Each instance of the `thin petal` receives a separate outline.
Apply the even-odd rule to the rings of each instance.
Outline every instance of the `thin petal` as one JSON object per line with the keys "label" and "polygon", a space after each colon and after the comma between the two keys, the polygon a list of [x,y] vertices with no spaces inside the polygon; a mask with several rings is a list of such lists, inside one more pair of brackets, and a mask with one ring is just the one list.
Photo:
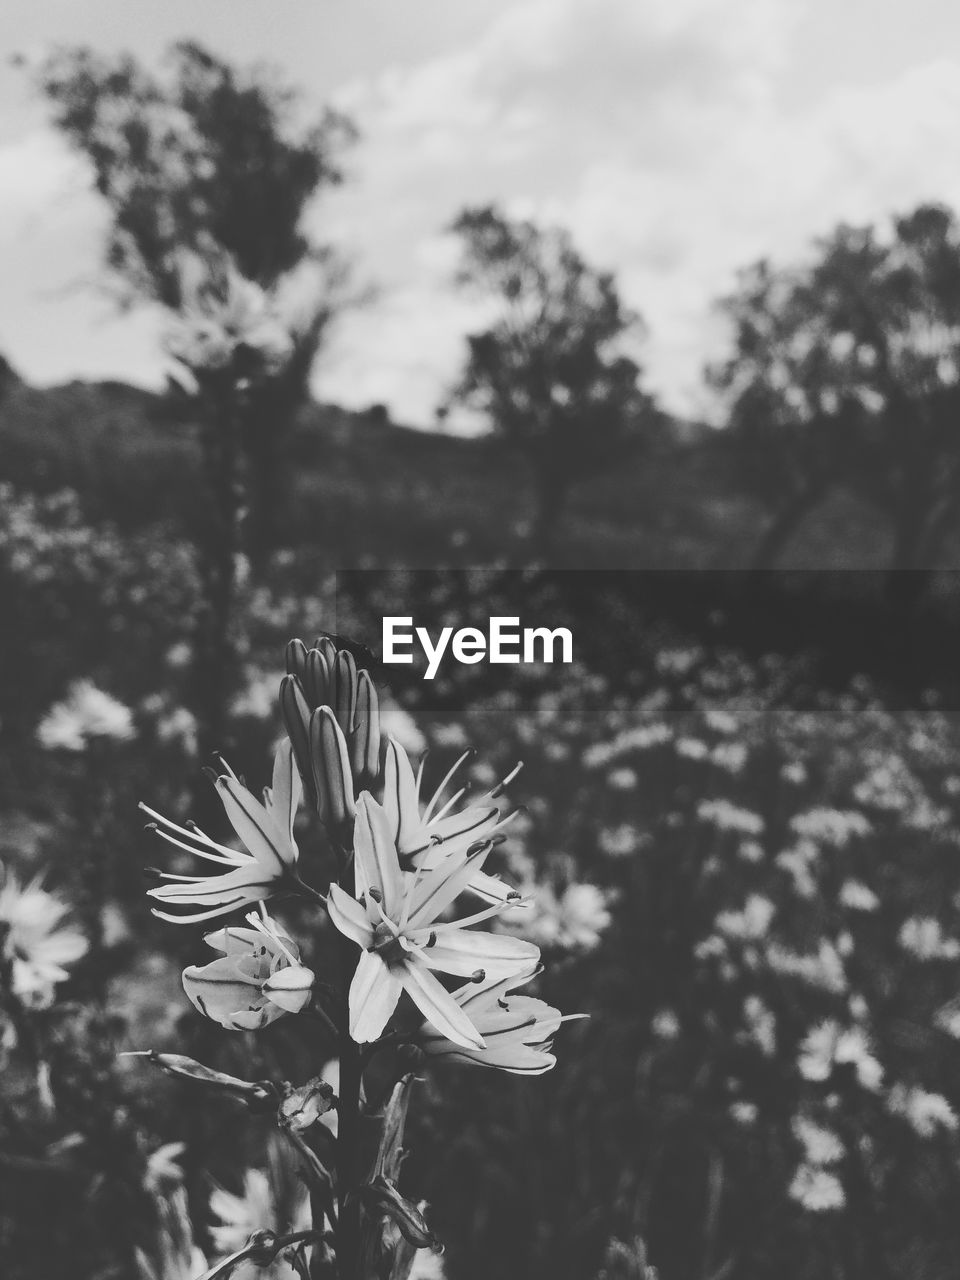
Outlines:
{"label": "thin petal", "polygon": [[527,970],[539,960],[539,948],[534,944],[512,936],[471,930],[450,931],[439,935],[434,945],[424,947],[424,953],[431,968],[455,975],[468,976],[481,968],[487,979],[513,977]]}
{"label": "thin petal", "polygon": [[266,871],[278,877],[297,861],[297,852],[286,834],[267,810],[244,786],[230,776],[220,776],[216,785],[229,820],[244,845]]}
{"label": "thin petal", "polygon": [[365,894],[372,888],[381,893],[381,905],[385,914],[392,919],[398,919],[402,905],[403,893],[403,880],[389,819],[384,809],[365,791],[358,802],[355,826],[355,857],[357,894]]}
{"label": "thin petal", "polygon": [[489,848],[482,848],[476,854],[446,859],[437,867],[421,873],[412,892],[412,900],[407,922],[412,929],[427,926],[450,905],[479,871],[489,852]]}
{"label": "thin petal", "polygon": [[294,837],[294,822],[302,795],[302,784],[296,764],[292,744],[286,739],[280,746],[275,754],[271,787],[265,794],[266,806],[277,825],[287,834],[291,846],[296,848]]}
{"label": "thin petal", "polygon": [[484,1044],[483,1038],[452,996],[430,972],[420,964],[413,962],[404,966],[400,974],[403,987],[431,1025],[454,1043],[470,1048],[482,1048]]}
{"label": "thin petal", "polygon": [[327,902],[327,908],[331,921],[339,931],[365,949],[372,945],[374,938],[374,932],[363,907],[337,884],[330,884]]}
{"label": "thin petal", "polygon": [[389,969],[375,952],[365,951],[361,956],[349,991],[350,1036],[359,1043],[366,1043],[378,1039],[396,1007],[402,989],[400,977]]}
{"label": "thin petal", "polygon": [[409,758],[403,748],[391,736],[388,740],[385,757],[383,807],[387,815],[397,850],[404,854],[408,849],[429,844],[429,837],[423,837],[423,824],[421,820],[416,780]]}

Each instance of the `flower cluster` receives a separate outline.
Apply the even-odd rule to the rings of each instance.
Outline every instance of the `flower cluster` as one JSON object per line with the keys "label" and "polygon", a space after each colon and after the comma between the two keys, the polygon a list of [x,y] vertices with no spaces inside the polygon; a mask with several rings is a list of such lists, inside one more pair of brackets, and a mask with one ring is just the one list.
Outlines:
{"label": "flower cluster", "polygon": [[[379,696],[365,651],[325,635],[310,650],[298,640],[290,643],[278,700],[287,735],[275,754],[272,782],[258,799],[226,764],[214,776],[214,785],[239,847],[213,839],[192,822],[180,825],[142,805],[156,834],[176,849],[217,865],[210,874],[159,871],[161,883],[149,890],[157,917],[177,923],[198,923],[247,909],[244,924],[229,923],[204,938],[218,957],[183,970],[183,988],[197,1010],[229,1031],[258,1031],[286,1015],[311,1012],[341,1033],[336,1143],[349,1149],[335,1160],[338,1213],[329,1210],[340,1252],[349,1254],[359,1246],[346,1225],[358,1204],[376,1207],[365,1216],[367,1252],[372,1230],[406,1242],[404,1257],[434,1243],[418,1207],[403,1198],[384,1171],[400,1164],[386,1131],[377,1167],[358,1184],[355,1113],[363,1112],[363,1070],[377,1048],[406,1044],[419,1061],[452,1062],[522,1074],[541,1074],[556,1064],[551,1042],[565,1018],[536,996],[512,994],[539,975],[540,947],[509,930],[476,928],[524,905],[523,894],[484,868],[511,820],[496,802],[517,770],[468,803],[463,786],[447,794],[466,757],[460,757],[429,799],[423,796],[423,763],[416,771],[403,745],[381,732]],[[265,903],[285,895],[322,907],[330,926],[312,939],[308,966],[288,929],[270,914]],[[322,890],[306,882],[295,829],[302,801],[336,871]],[[296,1092],[283,1085],[280,1128],[294,1135],[303,1123]],[[196,1064],[176,1073],[210,1085],[218,1074]],[[313,1158],[306,1173],[328,1192],[332,1176]],[[252,1086],[219,1076],[222,1087],[235,1092]],[[301,1089],[330,1093],[319,1077]],[[313,1221],[318,1241],[324,1224]]]}

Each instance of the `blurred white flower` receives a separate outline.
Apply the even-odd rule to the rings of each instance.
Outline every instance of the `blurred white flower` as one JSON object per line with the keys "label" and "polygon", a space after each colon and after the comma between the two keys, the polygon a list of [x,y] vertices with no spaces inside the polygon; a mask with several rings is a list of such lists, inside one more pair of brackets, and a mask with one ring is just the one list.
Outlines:
{"label": "blurred white flower", "polygon": [[792,1127],[794,1135],[804,1148],[805,1161],[810,1165],[823,1166],[838,1162],[844,1157],[845,1149],[840,1139],[833,1131],[822,1126],[805,1116],[799,1115],[793,1118]]}
{"label": "blurred white flower", "polygon": [[255,357],[263,371],[275,368],[285,359],[291,348],[291,332],[279,315],[276,302],[257,283],[242,276],[231,263],[215,264],[213,270],[193,262],[193,279],[184,279],[185,303],[177,320],[167,335],[166,346],[169,353],[192,372],[228,369],[240,353]]}
{"label": "blurred white flower", "polygon": [[559,896],[549,884],[533,884],[524,886],[524,898],[529,906],[508,911],[501,916],[501,923],[512,931],[516,930],[542,947],[552,947],[585,952],[595,948],[611,919],[606,896],[601,889],[591,883],[570,883]]}
{"label": "blurred white flower", "polygon": [[581,758],[585,767],[591,769],[603,767],[617,757],[635,750],[645,750],[668,741],[672,738],[672,732],[666,724],[658,722],[643,725],[623,731],[612,742],[591,744],[583,752]]}
{"label": "blurred white flower", "polygon": [[790,821],[791,829],[799,836],[839,848],[844,847],[852,837],[869,835],[872,827],[865,815],[856,811],[846,811],[823,807],[814,807],[793,817]]}
{"label": "blurred white flower", "polygon": [[60,749],[78,752],[84,750],[90,739],[103,738],[127,742],[135,735],[131,709],[84,678],[71,683],[66,699],[55,704],[42,719],[37,729],[37,737],[41,745],[48,749]]}
{"label": "blurred white flower", "polygon": [[772,1057],[776,1050],[776,1019],[774,1014],[758,995],[749,995],[744,1002],[743,1013],[749,1037],[766,1057]]}
{"label": "blurred white flower", "polygon": [[616,790],[629,790],[635,788],[638,780],[636,772],[632,769],[627,767],[620,767],[608,773],[606,780],[608,786]]}
{"label": "blurred white flower", "polygon": [[718,914],[715,921],[716,928],[725,936],[743,939],[759,939],[766,935],[775,912],[775,906],[769,899],[758,894],[751,894],[740,911],[725,911]]}
{"label": "blurred white flower", "polygon": [[744,1126],[749,1126],[755,1123],[758,1117],[758,1108],[754,1103],[744,1100],[738,1100],[730,1105],[729,1112],[735,1122]]}
{"label": "blurred white flower", "polygon": [[661,1009],[654,1016],[651,1022],[651,1029],[654,1035],[663,1040],[672,1041],[680,1036],[681,1028],[679,1020],[675,1012],[670,1009]]}
{"label": "blurred white flower", "polygon": [[716,707],[708,707],[704,716],[705,722],[709,728],[718,733],[728,735],[735,733],[739,727],[739,723],[733,715],[727,711]]}
{"label": "blurred white flower", "polygon": [[807,770],[804,764],[798,761],[786,763],[781,769],[780,774],[783,779],[795,785],[800,785],[807,780]]}
{"label": "blurred white flower", "polygon": [[723,742],[714,747],[710,756],[711,762],[731,773],[740,773],[747,762],[747,747],[742,742]]}
{"label": "blurred white flower", "polygon": [[601,828],[598,837],[598,844],[602,852],[611,857],[628,857],[640,849],[643,843],[643,837],[630,824],[622,824],[614,828]]}
{"label": "blurred white flower", "polygon": [[177,1162],[185,1150],[185,1144],[181,1142],[163,1144],[148,1157],[143,1180],[144,1189],[153,1194],[161,1194],[183,1182],[183,1170]]}
{"label": "blurred white flower", "polygon": [[955,938],[945,937],[940,921],[932,917],[910,917],[902,925],[898,935],[898,941],[900,946],[921,961],[941,960],[952,960],[960,956],[960,943]]}
{"label": "blurred white flower", "polygon": [[769,943],[765,953],[767,964],[776,973],[797,978],[808,985],[839,995],[847,989],[847,975],[839,949],[826,938],[821,938],[817,952],[813,954],[800,954],[777,942]]}
{"label": "blurred white flower", "polygon": [[80,959],[88,949],[87,940],[80,931],[60,926],[69,909],[59,898],[41,888],[40,877],[22,887],[12,875],[7,875],[0,889],[0,954],[9,966],[13,993],[22,1003],[35,1007],[47,1007],[53,1000],[55,986],[69,978],[67,966]]}
{"label": "blurred white flower", "polygon": [[157,1233],[150,1253],[137,1247],[136,1256],[138,1280],[193,1280],[207,1270],[207,1260],[194,1243],[192,1226],[188,1211],[186,1193],[182,1186],[178,1186],[165,1195],[156,1195],[158,1222]]}
{"label": "blurred white flower", "polygon": [[[210,1233],[215,1253],[219,1256],[225,1256],[243,1247],[253,1232],[261,1230],[274,1231],[286,1229],[297,1231],[309,1229],[311,1220],[308,1193],[303,1187],[289,1223],[280,1223],[281,1212],[277,1194],[266,1171],[259,1169],[250,1169],[245,1172],[242,1193],[237,1195],[217,1186],[210,1195],[210,1210],[219,1221],[210,1227]],[[236,1280],[297,1280],[298,1273],[282,1257],[265,1270],[252,1264],[246,1264],[232,1273]]]}
{"label": "blurred white flower", "polygon": [[895,1084],[886,1098],[887,1109],[893,1114],[902,1117],[921,1138],[932,1138],[939,1129],[953,1133],[958,1127],[958,1119],[947,1099],[939,1094],[903,1084]]}
{"label": "blurred white flower", "polygon": [[694,760],[704,759],[708,754],[709,750],[706,743],[698,739],[686,737],[676,739],[675,750],[678,756]]}
{"label": "blurred white flower", "polygon": [[281,670],[267,670],[254,666],[247,666],[244,671],[244,685],[232,698],[230,706],[231,713],[238,717],[248,717],[260,720],[270,720],[276,715],[278,689],[285,673]]}
{"label": "blurred white flower", "polygon": [[[408,755],[419,756],[427,749],[427,741],[414,719],[401,705],[391,698],[381,694],[380,707],[380,722],[381,732],[384,737],[392,737],[401,745]],[[440,745],[453,745],[448,741],[443,741],[443,736],[435,733],[433,738]]]}
{"label": "blurred white flower", "polygon": [[873,911],[878,908],[880,901],[876,894],[860,881],[852,880],[846,880],[841,887],[839,895],[840,904],[852,910],[867,911]]}
{"label": "blurred white flower", "polygon": [[701,820],[712,823],[721,830],[734,831],[746,835],[757,836],[763,832],[765,823],[760,815],[735,805],[724,797],[701,802],[697,809],[697,815]]}
{"label": "blurred white flower", "polygon": [[846,1203],[842,1183],[834,1174],[822,1168],[802,1163],[797,1170],[788,1192],[789,1196],[801,1204],[804,1209],[813,1212],[822,1212],[842,1209]]}
{"label": "blurred white flower", "polygon": [[872,1054],[869,1040],[865,1032],[859,1027],[846,1028],[834,1020],[826,1020],[809,1031],[800,1048],[798,1067],[802,1076],[813,1083],[827,1081],[836,1065],[852,1065],[862,1087],[876,1093],[882,1081],[883,1068]]}

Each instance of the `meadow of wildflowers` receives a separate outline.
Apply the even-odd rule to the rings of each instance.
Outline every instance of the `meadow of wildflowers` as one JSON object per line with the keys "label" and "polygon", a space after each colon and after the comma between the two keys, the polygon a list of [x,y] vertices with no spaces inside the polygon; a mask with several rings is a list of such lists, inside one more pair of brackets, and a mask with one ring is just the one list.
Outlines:
{"label": "meadow of wildflowers", "polygon": [[[450,669],[434,684],[386,673],[334,640],[286,646],[289,635],[330,618],[333,597],[278,557],[268,586],[239,574],[223,757],[199,759],[190,666],[198,579],[177,540],[147,546],[86,524],[69,499],[10,498],[0,533],[0,574],[27,630],[5,629],[0,705],[0,1053],[0,1250],[5,1274],[192,1280],[215,1275],[480,1277],[763,1276],[914,1276],[942,1280],[957,1274],[960,993],[960,722],[933,694],[910,704],[862,676],[818,683],[802,657],[746,653],[641,615],[634,578],[622,582],[623,660],[617,668],[586,655],[570,668]],[[416,594],[434,622],[518,587],[493,575],[382,573],[345,584],[337,599],[337,631],[375,642],[376,620]]]}

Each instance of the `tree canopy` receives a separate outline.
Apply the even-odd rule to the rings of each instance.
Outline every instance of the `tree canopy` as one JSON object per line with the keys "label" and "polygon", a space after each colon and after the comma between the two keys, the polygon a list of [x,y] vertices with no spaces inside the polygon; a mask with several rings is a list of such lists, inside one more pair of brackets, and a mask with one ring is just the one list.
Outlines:
{"label": "tree canopy", "polygon": [[809,263],[780,270],[763,261],[742,274],[739,291],[722,304],[734,328],[733,352],[726,362],[712,371],[713,382],[728,398],[730,423],[755,486],[783,512],[807,509],[833,488],[843,488],[879,509],[892,526],[891,566],[898,569],[929,568],[956,517],[960,500],[960,225],[951,210],[939,205],[924,205],[895,220],[886,235],[874,227],[841,226],[819,243]]}
{"label": "tree canopy", "polygon": [[652,401],[639,387],[640,367],[625,351],[627,338],[639,329],[639,317],[624,306],[612,275],[588,266],[563,229],[544,229],[529,221],[510,220],[493,206],[466,209],[452,226],[464,246],[457,280],[493,301],[497,312],[491,326],[468,337],[468,361],[453,398],[483,411],[493,430],[517,446],[533,467],[537,480],[541,533],[555,521],[567,489],[581,475],[602,469],[638,439],[652,415]]}

